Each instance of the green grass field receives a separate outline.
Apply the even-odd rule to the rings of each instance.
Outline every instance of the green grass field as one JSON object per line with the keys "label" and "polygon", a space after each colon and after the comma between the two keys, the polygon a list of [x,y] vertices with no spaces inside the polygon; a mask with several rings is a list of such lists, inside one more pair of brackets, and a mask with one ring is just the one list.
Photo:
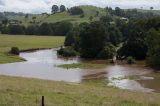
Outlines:
{"label": "green grass field", "polygon": [[64,41],[64,37],[54,36],[33,36],[17,35],[0,35],[0,63],[5,63],[16,62],[23,61],[23,59],[18,57],[19,56],[16,56],[8,55],[9,50],[10,52],[11,47],[17,47],[21,50],[25,50],[39,48],[50,48],[61,47],[59,46],[63,45]]}
{"label": "green grass field", "polygon": [[159,102],[160,94],[156,93],[151,93],[133,92],[125,90],[120,90],[116,88],[110,87],[107,86],[107,81],[100,80],[100,81],[95,80],[82,82],[81,84],[77,84],[61,82],[50,81],[31,79],[12,77],[0,76],[0,104],[2,106],[1,104],[8,104],[6,105],[5,106],[10,106],[9,103],[12,106],[15,104],[18,106],[38,106],[41,102],[41,96],[45,96],[45,100],[46,106],[160,106],[160,100]]}
{"label": "green grass field", "polygon": [[58,67],[69,69],[72,68],[83,68],[81,69],[90,68],[94,68],[92,69],[99,68],[104,68],[108,65],[104,64],[98,64],[84,63],[74,63],[72,64],[66,64],[58,65]]}

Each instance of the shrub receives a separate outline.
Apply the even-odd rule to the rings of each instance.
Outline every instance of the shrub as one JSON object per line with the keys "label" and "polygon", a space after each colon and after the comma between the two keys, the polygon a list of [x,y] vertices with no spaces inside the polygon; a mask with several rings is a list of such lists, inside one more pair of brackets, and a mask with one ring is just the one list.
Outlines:
{"label": "shrub", "polygon": [[60,55],[62,55],[64,50],[64,49],[61,45],[61,47],[58,51],[57,49],[57,54]]}
{"label": "shrub", "polygon": [[127,57],[127,60],[126,60],[128,64],[135,64],[135,59],[131,56]]}
{"label": "shrub", "polygon": [[19,55],[20,52],[18,47],[12,47],[10,53],[15,55]]}
{"label": "shrub", "polygon": [[67,57],[76,56],[76,51],[71,47],[69,47],[63,48],[62,47],[57,51],[58,55],[63,55],[61,56]]}
{"label": "shrub", "polygon": [[85,17],[84,13],[80,15],[80,18],[84,18]]}

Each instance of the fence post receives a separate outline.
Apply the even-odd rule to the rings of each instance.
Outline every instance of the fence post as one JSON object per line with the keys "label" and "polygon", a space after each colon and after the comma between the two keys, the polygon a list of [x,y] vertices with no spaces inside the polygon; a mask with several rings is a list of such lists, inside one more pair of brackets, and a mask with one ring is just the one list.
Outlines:
{"label": "fence post", "polygon": [[44,96],[42,96],[42,103],[41,101],[42,105],[43,106],[45,106],[44,101]]}

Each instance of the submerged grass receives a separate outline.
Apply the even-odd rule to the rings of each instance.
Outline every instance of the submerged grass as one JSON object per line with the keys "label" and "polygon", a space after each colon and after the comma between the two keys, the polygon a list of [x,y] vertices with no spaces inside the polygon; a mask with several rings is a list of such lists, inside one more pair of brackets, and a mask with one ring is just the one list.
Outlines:
{"label": "submerged grass", "polygon": [[160,94],[156,93],[152,93],[132,92],[124,90],[114,89],[116,88],[107,87],[107,81],[101,80],[85,81],[79,84],[61,82],[49,81],[33,79],[22,78],[14,77],[0,76],[0,103],[2,104],[6,104],[6,106],[10,105],[16,104],[21,106],[26,104],[28,106],[30,103],[30,106],[37,105],[41,104],[41,96],[45,96],[45,104],[51,106],[159,106],[160,104],[159,97],[160,99]]}
{"label": "submerged grass", "polygon": [[112,80],[123,80],[127,79],[132,80],[139,80],[140,78],[140,76],[136,75],[132,75],[128,76],[118,77],[117,78],[113,77]]}
{"label": "submerged grass", "polygon": [[38,48],[53,48],[58,47],[62,45],[63,45],[64,41],[64,37],[54,36],[32,36],[26,35],[28,36],[24,35],[0,35],[0,63],[5,63],[18,62],[23,61],[23,59],[17,56],[13,56],[8,54],[8,53],[12,46],[13,47],[17,47],[21,50],[35,49]]}
{"label": "submerged grass", "polygon": [[87,68],[104,68],[108,65],[106,64],[98,64],[84,63],[75,63],[71,64],[66,64],[58,65],[58,67],[69,69],[72,68],[84,68],[82,69]]}

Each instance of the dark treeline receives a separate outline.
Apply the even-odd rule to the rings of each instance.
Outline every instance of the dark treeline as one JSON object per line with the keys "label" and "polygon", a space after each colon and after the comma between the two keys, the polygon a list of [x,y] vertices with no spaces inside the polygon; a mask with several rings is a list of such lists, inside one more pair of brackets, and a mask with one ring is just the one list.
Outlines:
{"label": "dark treeline", "polygon": [[[2,34],[17,34],[36,35],[60,35],[64,36],[68,33],[71,28],[72,30],[72,26],[70,22],[64,22],[50,23],[46,23],[36,22],[36,17],[34,16],[32,17],[32,21],[30,21],[30,25],[26,27],[24,26],[23,25],[21,21],[15,20],[8,20],[6,17],[6,16],[11,15],[16,16],[14,15],[24,16],[26,19],[31,15],[22,13],[7,12],[3,12],[5,13],[1,13],[0,18],[1,23],[0,26],[0,30]],[[151,12],[147,12],[145,13],[139,12],[135,9],[129,10],[124,10],[117,7],[114,9],[113,9],[109,7],[105,7],[106,15],[102,16],[100,19],[101,22],[106,23],[111,23],[111,22],[115,23],[115,20],[113,20],[114,15],[115,16],[121,17],[125,17],[124,20],[131,20],[139,18],[147,19],[149,18],[156,17],[156,15]],[[55,5],[53,5],[51,10],[52,14],[57,14],[55,13],[67,11],[70,15],[80,15],[81,19],[83,17],[85,17],[83,9],[81,7],[77,7],[67,8],[63,5],[59,6]],[[115,33],[119,33],[119,31],[113,31],[116,30],[121,30],[124,36],[128,36],[126,34],[129,32],[125,32],[123,31],[127,29],[122,28],[127,26],[119,26],[116,28],[111,28],[109,29],[113,36],[112,40]],[[117,18],[116,21],[117,24],[121,25],[123,20],[119,18]],[[94,17],[92,16],[90,16],[88,20],[89,20],[91,23]],[[99,15],[99,11],[97,11],[95,15],[95,17]]]}
{"label": "dark treeline", "polygon": [[0,28],[2,34],[16,34],[23,35],[21,34],[32,35],[52,35],[63,36],[67,34],[72,28],[73,27],[72,23],[68,22],[64,22],[66,21],[62,22],[50,23],[44,23],[40,25],[30,25],[26,27],[22,25],[1,25]]}
{"label": "dark treeline", "polygon": [[[82,58],[92,58],[109,59],[114,58],[112,57],[116,55],[119,59],[125,59],[128,57],[132,57],[137,60],[142,60],[146,59],[147,60],[147,64],[157,69],[160,69],[160,59],[159,61],[160,55],[160,17],[154,17],[146,19],[142,19],[138,18],[131,19],[127,22],[119,19],[117,19],[115,24],[109,24],[111,23],[107,20],[111,20],[111,19],[107,17],[109,16],[105,17],[99,21],[88,23],[83,23],[75,27],[67,34],[65,42],[65,46],[68,47],[73,47],[74,50],[78,52]],[[62,47],[61,50],[62,52]]]}
{"label": "dark treeline", "polygon": [[26,14],[22,12],[17,13],[13,12],[0,12],[0,16],[25,16]]}

